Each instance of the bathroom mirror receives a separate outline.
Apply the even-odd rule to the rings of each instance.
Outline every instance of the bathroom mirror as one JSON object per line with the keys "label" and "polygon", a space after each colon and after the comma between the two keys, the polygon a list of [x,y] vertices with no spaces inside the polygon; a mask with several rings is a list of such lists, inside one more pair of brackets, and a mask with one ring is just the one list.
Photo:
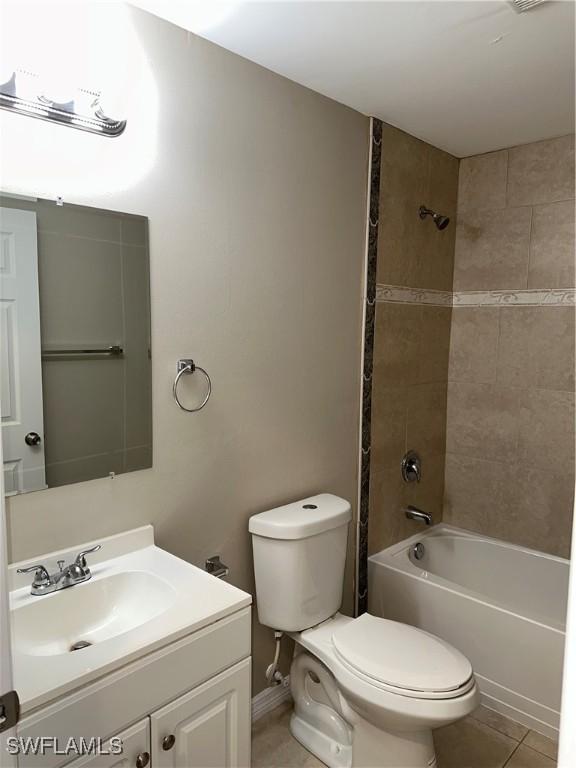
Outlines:
{"label": "bathroom mirror", "polygon": [[143,217],[41,199],[0,195],[0,397],[5,493],[12,495],[151,467],[152,459],[151,377],[148,221]]}

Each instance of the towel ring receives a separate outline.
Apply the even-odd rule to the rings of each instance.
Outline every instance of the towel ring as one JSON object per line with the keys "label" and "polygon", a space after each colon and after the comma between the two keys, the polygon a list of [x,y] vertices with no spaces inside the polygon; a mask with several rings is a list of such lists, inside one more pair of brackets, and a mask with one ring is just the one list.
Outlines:
{"label": "towel ring", "polygon": [[[181,410],[191,413],[199,411],[206,405],[211,395],[212,387],[210,376],[204,369],[196,365],[192,359],[181,359],[177,361],[177,374],[174,381],[173,388],[173,396],[176,403]],[[177,391],[180,378],[185,374],[191,374],[198,370],[205,376],[208,387],[207,393],[200,405],[194,408],[187,408],[180,402]]]}

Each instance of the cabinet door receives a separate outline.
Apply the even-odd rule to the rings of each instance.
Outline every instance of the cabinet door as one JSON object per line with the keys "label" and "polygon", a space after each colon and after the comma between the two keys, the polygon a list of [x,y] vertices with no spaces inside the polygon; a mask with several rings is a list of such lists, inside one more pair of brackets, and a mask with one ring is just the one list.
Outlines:
{"label": "cabinet door", "polygon": [[246,659],[151,715],[152,768],[242,768],[250,766],[250,659]]}
{"label": "cabinet door", "polygon": [[67,765],[66,768],[151,768],[150,749],[150,736],[149,719],[147,718],[127,729],[103,745],[103,751],[117,751],[118,740],[122,741],[122,754],[107,754],[92,755],[79,758],[72,763]]}

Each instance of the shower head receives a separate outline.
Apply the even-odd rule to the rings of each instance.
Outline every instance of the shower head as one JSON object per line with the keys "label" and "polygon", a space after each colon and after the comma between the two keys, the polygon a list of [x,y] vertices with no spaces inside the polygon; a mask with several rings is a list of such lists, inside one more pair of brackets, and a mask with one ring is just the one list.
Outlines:
{"label": "shower head", "polygon": [[429,215],[431,216],[438,230],[444,230],[448,225],[450,221],[449,217],[443,215],[435,212],[425,206],[420,206],[419,211],[419,215],[421,219],[425,219]]}

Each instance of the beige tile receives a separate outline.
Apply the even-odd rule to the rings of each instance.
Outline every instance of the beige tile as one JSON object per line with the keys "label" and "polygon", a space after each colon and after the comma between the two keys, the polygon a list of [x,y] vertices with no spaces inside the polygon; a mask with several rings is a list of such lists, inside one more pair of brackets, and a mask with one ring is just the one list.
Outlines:
{"label": "beige tile", "polygon": [[507,204],[511,206],[532,205],[570,199],[574,199],[574,135],[569,135],[560,138],[523,145],[509,150],[508,184],[507,189]]}
{"label": "beige tile", "polygon": [[404,503],[404,484],[401,477],[400,466],[381,469],[373,469],[371,473],[368,545],[369,554],[377,552],[392,544],[405,538],[414,532],[409,521],[402,514]]}
{"label": "beige tile", "polygon": [[506,764],[506,768],[555,768],[557,762],[536,751],[531,749],[523,744],[521,744]]}
{"label": "beige tile", "polygon": [[[46,460],[50,463],[86,459],[110,454],[123,448],[124,361],[103,358],[99,360],[45,361],[42,366],[43,374],[43,392]],[[115,467],[104,470],[104,476]]]}
{"label": "beige tile", "polygon": [[510,470],[504,464],[466,457],[458,454],[446,453],[446,464],[444,502],[444,521],[471,530],[491,535],[488,527],[494,506],[498,509],[503,485]]}
{"label": "beige tile", "polygon": [[122,245],[122,281],[124,312],[124,346],[126,353],[124,360],[125,379],[124,383],[126,390],[131,395],[125,399],[125,439],[127,448],[150,445],[152,440],[152,399],[151,370],[152,362],[149,355],[150,341],[149,273],[147,249],[141,247]]}
{"label": "beige tile", "polygon": [[[391,126],[385,125],[383,131],[381,184],[380,188],[378,282],[387,284],[429,288],[441,290],[451,290],[453,270],[458,168],[457,159]],[[446,230],[439,232],[429,220],[421,221],[417,215],[420,205],[426,205],[450,217],[453,221]]]}
{"label": "beige tile", "polygon": [[124,471],[128,472],[133,471],[140,470],[152,467],[152,445],[147,446],[142,446],[125,450]]}
{"label": "beige tile", "polygon": [[516,741],[472,718],[466,719],[443,728],[434,731],[434,740],[437,752],[438,768],[501,768],[518,745]]}
{"label": "beige tile", "polygon": [[121,245],[101,240],[93,240],[43,232],[38,237],[38,257],[41,321],[43,344],[63,343],[84,345],[88,343],[112,343],[123,340],[123,327],[121,266],[122,254]]}
{"label": "beige tile", "polygon": [[486,534],[538,550],[563,557],[569,557],[570,550],[574,492],[574,479],[571,471],[549,472],[516,465],[502,465],[503,476],[494,488],[487,486],[486,501],[492,501],[488,506],[482,529]]}
{"label": "beige tile", "polygon": [[452,319],[450,347],[449,380],[453,381],[485,383],[495,381],[496,377],[499,328],[499,309],[491,307],[481,307],[469,308],[457,307],[452,310]]}
{"label": "beige tile", "polygon": [[533,211],[528,280],[528,288],[563,288],[575,286],[575,217],[573,200],[535,207]]}
{"label": "beige tile", "polygon": [[124,215],[102,210],[67,204],[63,206],[56,206],[53,202],[40,200],[37,204],[39,229],[68,236],[72,235],[77,237],[110,241],[120,243],[121,222]]}
{"label": "beige tile", "polygon": [[407,393],[406,426],[406,448],[417,450],[422,456],[442,454],[445,452],[446,430],[447,387],[445,383],[435,383],[412,386]]}
{"label": "beige tile", "polygon": [[505,208],[506,201],[507,150],[464,158],[460,162],[458,202],[459,211],[474,208],[491,209]]}
{"label": "beige tile", "polygon": [[575,415],[574,410],[574,393],[540,389],[518,391],[519,414],[517,459],[525,466],[553,471],[558,469],[559,456],[564,466],[574,468]]}
{"label": "beige tile", "polygon": [[379,469],[390,466],[398,467],[406,449],[406,407],[407,389],[403,387],[383,387],[379,385],[379,378],[375,378],[372,396],[371,447],[372,466]]}
{"label": "beige tile", "polygon": [[[443,515],[444,481],[445,459],[444,454],[433,455],[422,452],[422,477],[420,483],[404,484],[403,506],[411,504],[431,514],[435,523],[441,522]],[[420,523],[408,521],[409,535],[413,535],[422,527]]]}
{"label": "beige tile", "polygon": [[421,306],[421,321],[418,366],[418,383],[446,382],[448,375],[449,354],[450,348],[450,335],[452,308],[445,307]]}
{"label": "beige tile", "polygon": [[458,218],[456,237],[454,275],[454,291],[504,289],[525,289],[527,285],[531,217],[532,213],[530,207],[523,207],[491,211],[472,210],[461,213]]}
{"label": "beige tile", "polygon": [[574,387],[574,321],[575,311],[573,307],[509,307],[500,309],[500,337],[498,351],[498,382],[506,385],[522,387],[537,387],[572,391]]}
{"label": "beige tile", "polygon": [[94,479],[107,477],[110,472],[119,474],[125,471],[125,458],[123,452],[119,451],[91,456],[82,456],[66,461],[53,463],[50,458],[50,452],[46,451],[46,479],[49,487],[53,487],[86,481]]}
{"label": "beige tile", "polygon": [[417,270],[412,283],[413,287],[445,291],[451,291],[453,286],[454,266],[454,250],[456,231],[456,217],[452,215],[450,225],[440,232],[429,220],[422,222],[427,229],[425,241],[422,247],[419,261],[417,265]]}
{"label": "beige tile", "polygon": [[429,157],[429,145],[391,126],[384,124],[383,129],[379,224],[378,265],[377,282],[395,285],[416,286],[421,254],[426,243],[427,229],[418,217],[418,209],[425,201],[428,179]]}
{"label": "beige tile", "polygon": [[488,384],[482,384],[451,382],[448,389],[447,434],[446,442],[448,451],[469,457],[497,461],[510,461],[517,451],[520,411],[519,390]]}
{"label": "beige tile", "polygon": [[433,146],[429,146],[429,192],[428,204],[431,208],[451,217],[455,215],[457,210],[458,194],[459,160],[453,156]]}
{"label": "beige tile", "polygon": [[417,305],[390,304],[381,303],[377,305],[374,354],[374,362],[375,376],[389,387],[405,386],[418,381],[421,320],[421,307]]}
{"label": "beige tile", "polygon": [[132,216],[126,214],[121,217],[121,236],[123,244],[130,244],[138,246],[147,246],[148,238],[148,219],[144,217]]}
{"label": "beige tile", "polygon": [[518,741],[522,740],[528,732],[528,728],[483,705],[472,713],[473,718],[498,731]]}
{"label": "beige tile", "polygon": [[429,219],[423,222],[423,232],[425,236],[418,275],[418,286],[438,290],[452,290],[454,262],[454,249],[456,230],[456,219],[458,176],[458,160],[450,155],[433,147],[429,147],[429,176],[428,187],[424,203],[434,210],[450,217],[450,223],[446,229],[439,232]]}
{"label": "beige tile", "polygon": [[252,768],[324,768],[324,764],[302,746],[291,734],[289,730],[289,723],[292,710],[292,703],[285,703],[254,723],[252,731]]}
{"label": "beige tile", "polygon": [[558,757],[558,742],[544,736],[536,731],[530,730],[524,739],[523,744],[544,755],[556,761]]}

